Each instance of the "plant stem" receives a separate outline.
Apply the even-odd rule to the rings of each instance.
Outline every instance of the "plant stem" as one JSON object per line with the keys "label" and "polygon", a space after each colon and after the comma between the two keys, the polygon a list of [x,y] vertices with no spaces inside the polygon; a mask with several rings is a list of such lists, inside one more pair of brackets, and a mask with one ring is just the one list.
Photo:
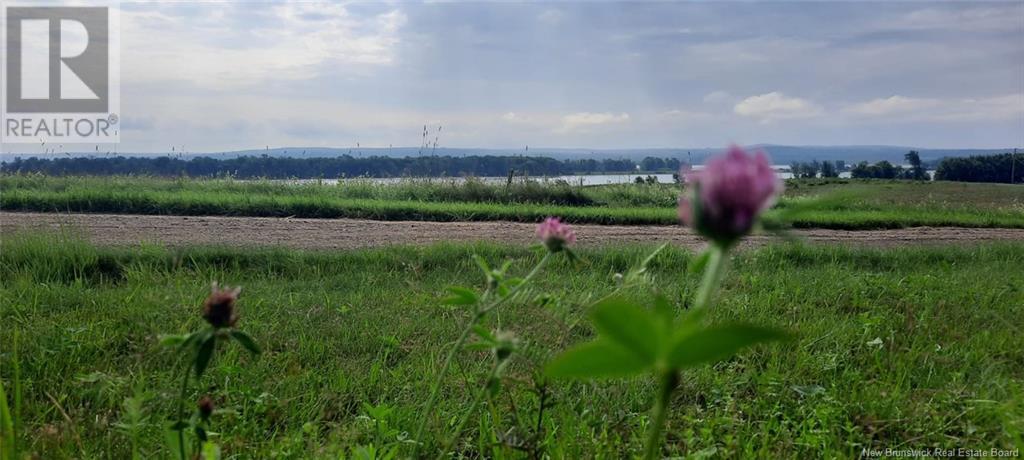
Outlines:
{"label": "plant stem", "polygon": [[414,459],[422,442],[422,435],[428,420],[432,419],[432,413],[441,384],[456,354],[465,343],[477,322],[489,312],[499,307],[507,300],[515,296],[523,286],[527,285],[530,281],[551,258],[551,252],[547,252],[526,277],[505,296],[500,298],[489,306],[479,309],[465,326],[460,335],[449,351],[444,361],[433,385],[415,437],[416,442],[413,453]]}
{"label": "plant stem", "polygon": [[509,291],[508,295],[500,298],[488,307],[481,309],[481,313],[487,313],[497,308],[503,304],[509,299],[513,298],[518,292],[532,280],[547,263],[550,260],[552,253],[548,251],[538,263],[519,284]]}
{"label": "plant stem", "polygon": [[694,308],[695,310],[703,309],[709,306],[713,294],[720,283],[724,271],[726,251],[717,244],[712,244],[709,249],[709,257],[702,281],[695,299]]}
{"label": "plant stem", "polygon": [[673,392],[678,384],[679,379],[678,372],[674,370],[669,370],[662,373],[659,378],[659,392],[658,397],[652,410],[652,421],[649,427],[644,456],[645,460],[654,460],[660,450],[660,444],[661,436],[667,416],[669,403]]}
{"label": "plant stem", "polygon": [[488,386],[492,379],[497,378],[503,367],[503,363],[494,365],[492,370],[484,381],[484,385],[478,390],[470,407],[463,416],[456,427],[453,436],[442,451],[438,455],[438,460],[443,459],[446,453],[450,452],[463,429],[469,418],[476,410],[486,392],[489,391]]}
{"label": "plant stem", "polygon": [[[649,426],[644,456],[646,460],[654,460],[660,450],[662,433],[667,416],[671,396],[679,382],[679,374],[677,369],[661,370],[658,375],[659,385],[659,393],[652,410],[651,425]],[[708,260],[702,281],[699,287],[694,304],[694,310],[703,310],[709,307],[713,295],[721,281],[723,275],[726,258],[726,250],[720,245],[712,244],[709,249]]]}
{"label": "plant stem", "polygon": [[184,416],[184,412],[185,398],[187,393],[187,389],[190,376],[190,366],[188,361],[185,361],[184,372],[184,376],[181,387],[178,408],[178,439],[180,459],[182,460],[186,460],[184,433],[184,428],[182,427]]}
{"label": "plant stem", "polygon": [[416,435],[415,440],[418,441],[414,450],[413,458],[415,458],[419,447],[421,436],[435,404],[437,395],[442,381],[449,368],[455,354],[464,344],[476,323],[483,315],[482,311],[476,313],[471,321],[469,321],[460,334],[460,335],[446,356],[436,380],[433,385]]}

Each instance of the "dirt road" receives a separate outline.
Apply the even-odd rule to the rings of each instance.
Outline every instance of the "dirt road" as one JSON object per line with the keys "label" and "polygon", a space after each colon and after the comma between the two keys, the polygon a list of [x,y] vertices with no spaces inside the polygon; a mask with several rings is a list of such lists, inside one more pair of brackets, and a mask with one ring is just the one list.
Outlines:
{"label": "dirt road", "polygon": [[[0,235],[7,235],[21,230],[46,228],[53,229],[67,228],[84,233],[91,241],[100,244],[124,245],[145,242],[173,245],[199,244],[232,245],[274,245],[310,249],[343,249],[380,246],[392,244],[425,244],[443,241],[496,241],[523,244],[534,242],[534,225],[508,222],[460,222],[376,221],[349,219],[323,219],[163,216],[88,214],[17,213],[2,212],[0,216]],[[794,231],[795,236],[812,243],[838,243],[873,246],[890,246],[912,244],[960,244],[1009,240],[1024,241],[1024,229],[917,228],[891,230],[849,231],[815,229]],[[705,243],[692,232],[679,226],[624,226],[576,225],[579,244],[587,246],[635,242],[672,242],[683,246],[698,247]],[[749,239],[747,245],[761,245],[776,238],[758,235]]]}

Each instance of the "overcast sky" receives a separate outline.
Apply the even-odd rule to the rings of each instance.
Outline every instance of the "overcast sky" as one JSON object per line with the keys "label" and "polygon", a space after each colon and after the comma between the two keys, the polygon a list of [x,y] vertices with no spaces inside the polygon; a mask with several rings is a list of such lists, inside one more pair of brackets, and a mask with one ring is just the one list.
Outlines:
{"label": "overcast sky", "polygon": [[418,146],[423,125],[441,126],[440,147],[584,147],[591,148],[723,146],[730,142],[808,145],[835,144],[881,144],[926,147],[1003,147],[1024,145],[1024,3],[845,2],[841,3],[491,3],[454,1],[419,3],[122,3],[121,151],[160,152],[183,146],[191,152],[291,146]]}

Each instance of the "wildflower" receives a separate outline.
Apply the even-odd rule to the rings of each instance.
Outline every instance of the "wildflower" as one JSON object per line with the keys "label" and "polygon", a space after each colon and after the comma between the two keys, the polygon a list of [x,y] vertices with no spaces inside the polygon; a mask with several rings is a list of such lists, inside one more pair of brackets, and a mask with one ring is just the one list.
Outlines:
{"label": "wildflower", "polygon": [[212,400],[209,396],[203,395],[198,402],[198,408],[199,414],[202,420],[208,420],[212,413],[214,409],[214,405]]}
{"label": "wildflower", "polygon": [[561,222],[559,218],[555,217],[549,217],[537,226],[537,235],[550,252],[558,252],[575,243],[576,239],[575,233],[570,226]]}
{"label": "wildflower", "polygon": [[234,327],[238,319],[238,315],[234,305],[242,288],[238,287],[233,289],[227,288],[220,288],[215,281],[211,287],[211,293],[204,302],[202,310],[202,315],[205,320],[215,328]]}
{"label": "wildflower", "polygon": [[772,205],[776,197],[782,190],[782,184],[772,168],[767,156],[761,151],[750,154],[734,144],[725,154],[717,156],[708,161],[704,169],[687,173],[686,181],[693,184],[691,196],[680,196],[679,217],[684,224],[693,227],[702,235],[725,247],[729,246],[741,237],[749,233],[760,213]]}
{"label": "wildflower", "polygon": [[505,331],[501,331],[495,334],[494,355],[498,362],[502,362],[508,359],[517,348],[518,348],[519,342],[518,338],[510,332]]}

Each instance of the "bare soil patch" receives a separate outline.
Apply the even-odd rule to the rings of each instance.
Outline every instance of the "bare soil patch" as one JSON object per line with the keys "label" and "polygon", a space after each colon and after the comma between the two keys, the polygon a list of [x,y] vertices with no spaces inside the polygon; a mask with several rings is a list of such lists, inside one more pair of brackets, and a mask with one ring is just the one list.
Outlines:
{"label": "bare soil patch", "polygon": [[[30,213],[2,212],[0,216],[0,236],[32,229],[66,229],[80,232],[97,245],[129,245],[143,242],[177,246],[197,244],[203,245],[262,246],[273,245],[305,249],[347,249],[401,244],[418,245],[447,241],[456,242],[487,241],[527,244],[535,241],[533,224],[506,222],[454,222],[378,221],[351,219],[310,219],[288,218],[164,216],[136,215]],[[965,244],[996,241],[1024,241],[1024,229],[932,227],[917,227],[905,229],[852,231],[819,229],[793,230],[794,237],[813,243],[835,243],[881,247],[914,244]],[[705,242],[688,229],[678,226],[575,225],[580,245],[589,246],[613,244],[671,242],[678,245],[697,248]],[[778,240],[776,236],[756,235],[747,240],[746,246],[755,246]]]}

